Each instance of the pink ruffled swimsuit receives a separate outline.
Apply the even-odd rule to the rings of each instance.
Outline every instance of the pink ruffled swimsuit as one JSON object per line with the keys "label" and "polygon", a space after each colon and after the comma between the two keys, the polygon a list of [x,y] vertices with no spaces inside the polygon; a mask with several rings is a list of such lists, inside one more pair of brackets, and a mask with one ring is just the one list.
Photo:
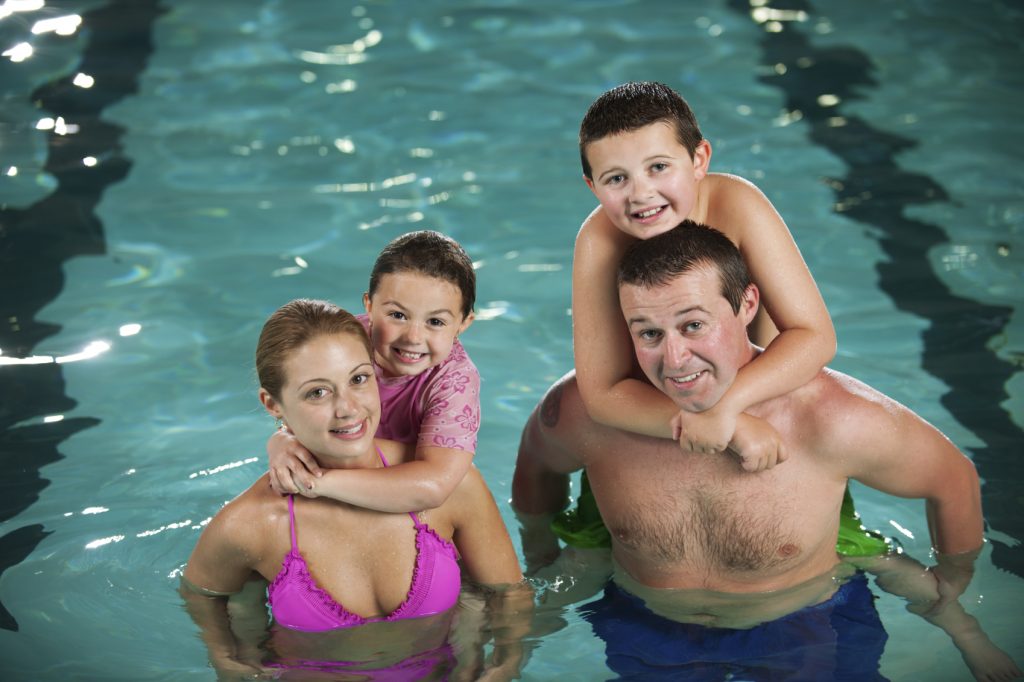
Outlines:
{"label": "pink ruffled swimsuit", "polygon": [[[268,588],[268,599],[275,622],[289,628],[307,631],[321,631],[359,626],[368,623],[422,617],[444,612],[456,604],[461,588],[461,578],[455,547],[418,519],[415,513],[409,513],[415,523],[417,552],[411,583],[406,599],[390,615],[366,618],[350,612],[316,584],[298,547],[294,511],[294,496],[290,496],[288,501],[291,527],[291,550],[282,563],[282,568]],[[384,466],[389,466],[382,453],[378,452]]]}

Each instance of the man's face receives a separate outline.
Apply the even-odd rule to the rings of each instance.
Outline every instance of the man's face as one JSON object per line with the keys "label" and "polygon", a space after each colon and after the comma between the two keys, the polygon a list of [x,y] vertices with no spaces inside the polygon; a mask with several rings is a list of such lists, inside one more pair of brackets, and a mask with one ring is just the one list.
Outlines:
{"label": "man's face", "polygon": [[757,311],[758,291],[752,284],[745,292],[739,313],[734,313],[729,303],[721,294],[720,277],[716,268],[702,265],[692,271],[678,276],[667,285],[650,289],[625,284],[619,289],[621,307],[627,322],[639,364],[652,384],[671,398],[680,409],[691,412],[704,411],[715,405],[732,384],[739,369],[753,357],[746,327]]}

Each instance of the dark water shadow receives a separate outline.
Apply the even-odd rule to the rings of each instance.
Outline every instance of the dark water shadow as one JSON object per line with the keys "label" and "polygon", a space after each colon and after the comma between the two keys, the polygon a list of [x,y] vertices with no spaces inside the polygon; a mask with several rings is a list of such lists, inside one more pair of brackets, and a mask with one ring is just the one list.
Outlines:
{"label": "dark water shadow", "polygon": [[[841,115],[841,105],[824,107],[817,102],[822,93],[836,94],[842,102],[868,98],[876,85],[871,57],[853,47],[815,47],[798,27],[786,23],[780,32],[763,32],[761,42],[763,65],[785,64],[785,74],[764,76],[758,79],[784,93],[786,110],[801,112],[812,142],[830,152],[847,166],[846,176],[827,179],[835,194],[835,204],[848,219],[871,226],[888,260],[878,263],[879,285],[899,309],[926,320],[922,367],[951,388],[939,400],[955,419],[985,443],[968,450],[983,480],[982,495],[987,526],[1020,541],[1024,534],[1024,470],[1017,464],[1024,434],[1000,405],[1009,397],[1004,386],[1018,370],[987,347],[992,338],[1004,332],[1013,308],[987,304],[956,295],[941,281],[928,260],[928,251],[951,240],[941,226],[904,217],[910,205],[950,201],[949,193],[935,179],[899,168],[896,155],[919,144],[916,140],[878,129],[857,116],[844,116],[845,125],[835,126],[829,120]],[[1024,543],[1009,544],[991,537],[993,564],[1024,578]],[[796,0],[773,1],[772,8],[815,13],[812,3]],[[752,10],[748,1],[728,0],[731,9],[748,16]]]}
{"label": "dark water shadow", "polygon": [[[0,312],[0,347],[6,357],[30,357],[40,342],[60,331],[60,326],[35,320],[40,310],[59,295],[64,285],[63,264],[72,257],[106,253],[103,226],[94,212],[107,187],[124,179],[132,167],[120,144],[125,129],[100,119],[106,108],[138,90],[138,80],[153,50],[152,27],[163,10],[156,0],[117,0],[82,15],[82,29],[88,37],[76,71],[92,75],[96,84],[87,89],[73,85],[74,72],[38,87],[30,97],[37,110],[79,126],[76,134],[48,134],[45,171],[57,181],[55,191],[26,209],[0,207],[0,292],[4,292]],[[0,521],[13,518],[33,504],[49,482],[39,473],[42,467],[64,458],[57,448],[65,439],[100,422],[94,418],[76,418],[50,424],[37,424],[41,416],[65,413],[77,404],[66,394],[61,366],[51,362],[45,364],[0,366]],[[22,561],[48,533],[38,524],[15,529],[0,539],[0,573]],[[0,628],[17,631],[18,623],[0,603]],[[90,156],[100,160],[95,167],[86,167],[81,160]],[[37,47],[57,37],[36,39]],[[17,426],[26,422],[37,422],[30,426]]]}

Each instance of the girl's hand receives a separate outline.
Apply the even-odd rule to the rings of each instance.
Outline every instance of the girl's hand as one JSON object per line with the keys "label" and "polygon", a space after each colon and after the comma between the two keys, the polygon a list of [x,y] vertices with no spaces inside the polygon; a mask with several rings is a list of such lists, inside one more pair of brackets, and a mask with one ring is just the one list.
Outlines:
{"label": "girl's hand", "polygon": [[323,472],[312,455],[297,439],[292,433],[280,429],[270,437],[267,446],[269,465],[270,482],[273,490],[279,494],[301,494],[308,497],[316,497],[313,492],[316,479],[322,476]]}

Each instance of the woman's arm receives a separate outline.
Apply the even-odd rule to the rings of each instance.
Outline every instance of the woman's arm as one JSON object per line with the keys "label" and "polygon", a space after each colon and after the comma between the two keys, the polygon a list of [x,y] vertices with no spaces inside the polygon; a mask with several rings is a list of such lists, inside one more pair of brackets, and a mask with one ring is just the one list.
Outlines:
{"label": "woman's arm", "polygon": [[618,300],[617,278],[618,264],[632,238],[618,230],[599,207],[584,221],[577,237],[574,254],[572,281],[573,348],[577,382],[582,400],[592,419],[602,424],[634,433],[663,438],[673,438],[670,421],[679,412],[669,398],[645,381],[632,378],[634,367],[634,351]]}
{"label": "woman's arm", "polygon": [[458,550],[463,565],[469,578],[482,585],[509,585],[521,582],[523,577],[513,545],[496,504],[479,471],[474,467],[469,470],[450,500],[452,506],[453,542]]}

